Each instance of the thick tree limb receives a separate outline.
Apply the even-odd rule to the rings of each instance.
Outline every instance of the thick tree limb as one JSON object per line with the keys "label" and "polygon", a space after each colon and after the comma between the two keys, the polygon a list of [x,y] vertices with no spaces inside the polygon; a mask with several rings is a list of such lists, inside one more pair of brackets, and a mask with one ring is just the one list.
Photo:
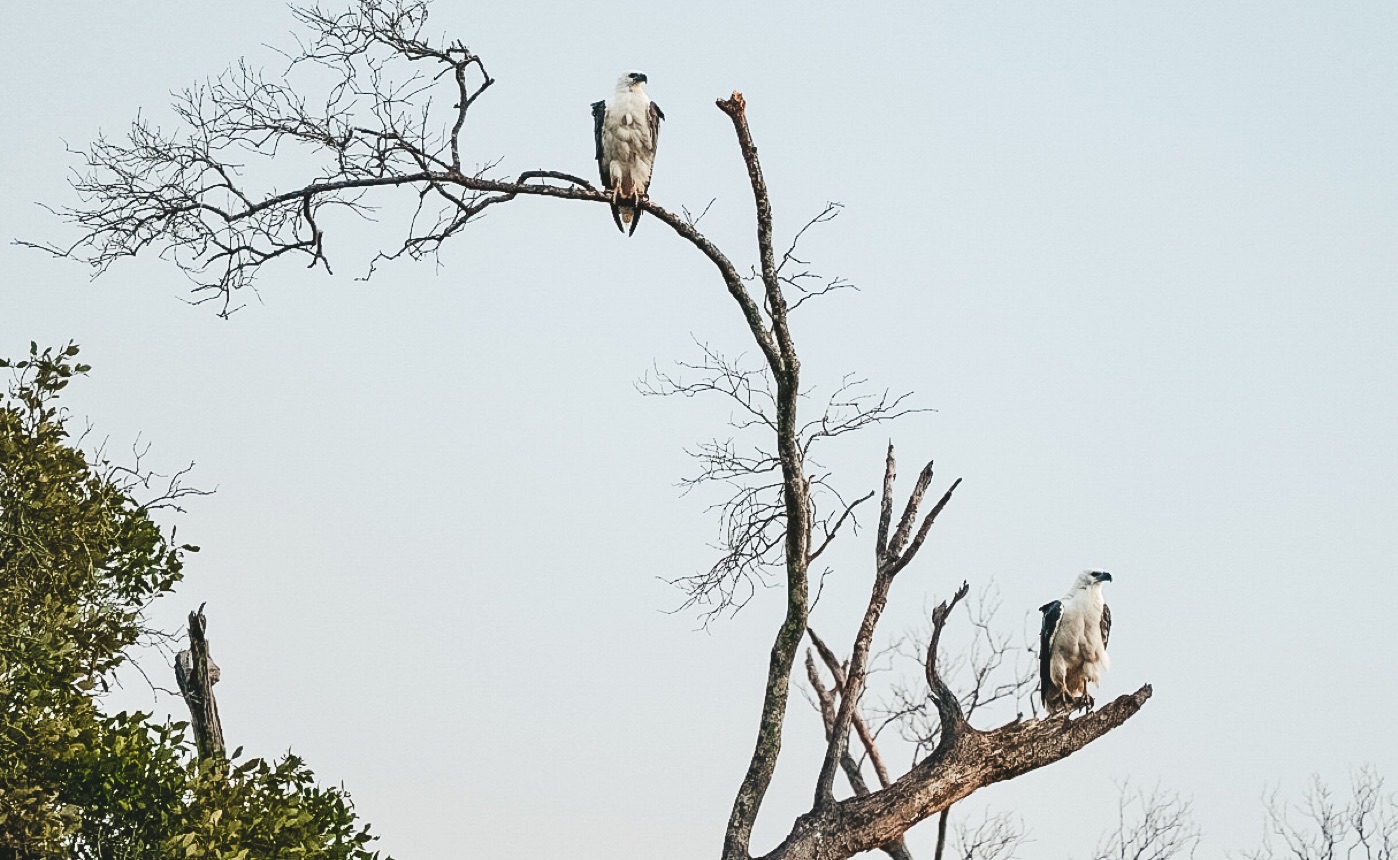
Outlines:
{"label": "thick tree limb", "polygon": [[[777,451],[781,464],[785,518],[786,613],[771,650],[757,744],[734,803],[724,841],[723,860],[747,860],[753,825],[775,768],[789,697],[790,676],[799,644],[805,633],[809,609],[808,561],[810,557],[811,505],[797,418],[800,364],[787,322],[787,308],[776,271],[771,238],[771,206],[757,153],[747,126],[744,98],[737,92],[716,104],[732,120],[751,183],[757,212],[759,254],[761,258],[766,312],[772,327],[766,328],[743,284],[739,292],[729,287],[743,309],[752,335],[765,355],[776,384]],[[681,235],[694,229],[686,224],[670,224]]]}
{"label": "thick tree limb", "polygon": [[1120,725],[1136,714],[1152,694],[1151,686],[1145,685],[1134,693],[1122,696],[1101,708],[1075,720],[1063,714],[1038,721],[1016,721],[991,731],[967,730],[956,734],[955,739],[922,761],[888,788],[837,802],[799,817],[787,839],[760,860],[840,860],[874,848],[985,786],[1013,778],[1063,759]]}

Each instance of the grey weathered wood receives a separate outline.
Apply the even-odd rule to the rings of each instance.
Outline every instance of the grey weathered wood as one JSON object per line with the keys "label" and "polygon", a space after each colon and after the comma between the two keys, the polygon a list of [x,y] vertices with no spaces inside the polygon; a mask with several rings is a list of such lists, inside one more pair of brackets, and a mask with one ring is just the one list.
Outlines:
{"label": "grey weathered wood", "polygon": [[207,623],[202,606],[198,610],[189,614],[189,649],[179,652],[176,657],[175,672],[179,689],[191,713],[191,724],[200,758],[226,760],[227,756],[219,714],[212,687],[220,679],[220,669],[210,658],[208,644],[205,635]]}

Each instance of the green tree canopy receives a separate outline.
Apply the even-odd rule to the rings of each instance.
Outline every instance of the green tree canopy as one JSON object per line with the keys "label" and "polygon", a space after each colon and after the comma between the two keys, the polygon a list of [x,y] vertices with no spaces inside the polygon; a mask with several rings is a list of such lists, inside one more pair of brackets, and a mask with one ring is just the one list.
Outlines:
{"label": "green tree canopy", "polygon": [[0,362],[14,374],[0,401],[0,855],[25,860],[44,858],[315,858],[361,860],[377,856],[366,847],[374,839],[358,821],[345,792],[318,787],[304,762],[289,754],[277,762],[198,760],[184,723],[154,723],[147,713],[104,713],[99,696],[143,633],[143,613],[153,600],[172,591],[183,575],[184,557],[198,547],[178,544],[151,514],[189,492],[172,480],[163,492],[147,490],[150,476],[85,454],[67,430],[67,412],[55,403],[68,383],[90,368],[77,362],[78,346],[41,350],[31,343],[27,358]]}

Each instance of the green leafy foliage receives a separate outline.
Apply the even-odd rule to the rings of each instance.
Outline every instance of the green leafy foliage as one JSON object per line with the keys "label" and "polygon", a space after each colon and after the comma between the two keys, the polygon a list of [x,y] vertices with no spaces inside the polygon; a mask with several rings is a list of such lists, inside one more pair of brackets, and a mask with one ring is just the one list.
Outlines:
{"label": "green leafy foliage", "polygon": [[58,858],[163,858],[371,860],[369,827],[360,825],[345,792],[319,787],[303,761],[289,754],[278,762],[198,760],[185,723],[158,724],[142,713],[104,714],[98,694],[142,634],[142,611],[182,580],[184,556],[198,548],[176,544],[151,515],[179,495],[174,487],[163,496],[138,501],[135,494],[150,482],[139,471],[90,460],[69,437],[65,412],[55,402],[72,379],[90,370],[76,361],[78,346],[42,350],[32,342],[26,359],[0,361],[15,374],[0,403],[0,856],[26,860]]}

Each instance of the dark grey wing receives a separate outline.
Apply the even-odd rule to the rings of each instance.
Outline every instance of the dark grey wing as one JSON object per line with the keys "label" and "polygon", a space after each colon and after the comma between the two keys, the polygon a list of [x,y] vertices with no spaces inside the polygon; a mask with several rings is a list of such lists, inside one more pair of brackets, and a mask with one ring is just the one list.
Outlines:
{"label": "dark grey wing", "polygon": [[651,102],[649,109],[648,119],[651,136],[652,147],[653,151],[658,149],[658,139],[661,120],[665,119],[663,112],[655,102]]}
{"label": "dark grey wing", "polygon": [[178,688],[181,694],[187,696],[189,692],[189,676],[192,671],[193,662],[192,653],[188,650],[182,650],[176,656],[174,668]]}
{"label": "dark grey wing", "polygon": [[1111,615],[1109,607],[1104,604],[1100,624],[1103,647],[1107,647],[1111,628]]}
{"label": "dark grey wing", "polygon": [[602,183],[605,188],[611,188],[610,176],[604,161],[602,135],[603,126],[606,112],[606,101],[598,101],[591,105],[594,122],[595,144],[595,154]]}
{"label": "dark grey wing", "polygon": [[1050,670],[1052,639],[1060,620],[1062,612],[1062,602],[1055,600],[1041,607],[1042,618],[1040,640],[1040,654],[1041,694],[1047,706],[1053,707],[1050,698],[1050,691],[1056,696],[1057,692],[1053,685]]}

